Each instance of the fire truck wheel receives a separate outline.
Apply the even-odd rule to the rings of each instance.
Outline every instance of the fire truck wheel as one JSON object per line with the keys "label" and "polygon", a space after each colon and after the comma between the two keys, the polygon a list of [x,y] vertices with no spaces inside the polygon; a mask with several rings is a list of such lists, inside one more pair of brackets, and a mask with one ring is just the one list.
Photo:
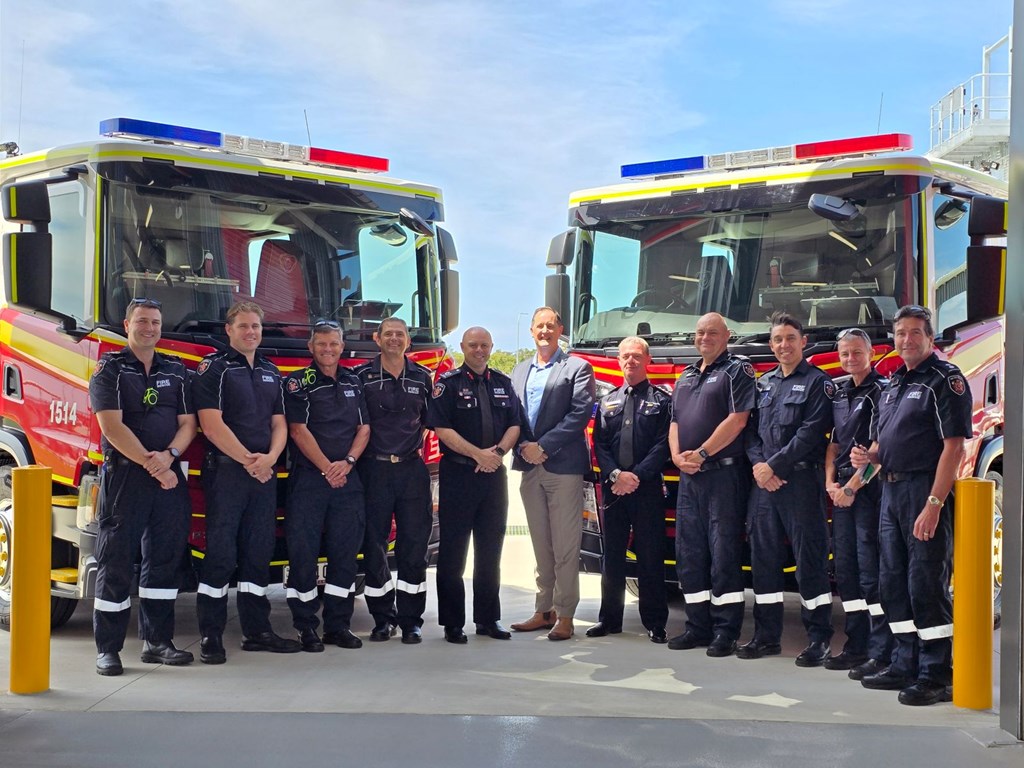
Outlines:
{"label": "fire truck wheel", "polygon": [[1001,600],[1002,578],[1003,542],[1003,477],[999,472],[989,471],[984,478],[995,482],[995,504],[992,543],[993,571],[994,619],[994,627],[999,628],[1001,624]]}
{"label": "fire truck wheel", "polygon": [[[13,536],[13,511],[12,502],[9,496],[5,498],[0,495],[0,626],[5,632],[10,630],[11,602],[11,559]],[[66,624],[76,609],[78,601],[74,599],[51,596],[50,615],[51,629],[56,629]],[[0,484],[2,484],[2,471],[5,467],[0,467]]]}

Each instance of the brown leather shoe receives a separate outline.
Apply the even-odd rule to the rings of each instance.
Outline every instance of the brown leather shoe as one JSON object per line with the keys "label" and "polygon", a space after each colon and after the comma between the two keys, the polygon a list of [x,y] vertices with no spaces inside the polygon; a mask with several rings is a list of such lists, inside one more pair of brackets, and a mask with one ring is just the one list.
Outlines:
{"label": "brown leather shoe", "polygon": [[574,633],[574,627],[572,618],[567,618],[559,617],[555,626],[547,635],[548,639],[552,641],[560,641],[570,639]]}
{"label": "brown leather shoe", "polygon": [[511,629],[518,632],[529,632],[544,629],[551,629],[555,626],[556,618],[554,610],[545,612],[535,612],[534,615],[525,621],[511,624]]}

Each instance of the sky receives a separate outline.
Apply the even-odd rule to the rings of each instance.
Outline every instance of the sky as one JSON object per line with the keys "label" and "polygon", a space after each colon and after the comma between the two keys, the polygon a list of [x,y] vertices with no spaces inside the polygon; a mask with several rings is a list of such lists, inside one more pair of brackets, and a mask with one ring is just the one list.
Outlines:
{"label": "sky", "polygon": [[[617,183],[621,164],[888,132],[910,133],[918,151],[929,149],[929,110],[948,91],[981,71],[982,49],[1008,34],[1013,0],[973,0],[968,7],[948,0],[547,0],[117,0],[0,0],[0,141],[16,140],[24,152],[95,137],[101,119],[130,117],[307,145],[306,118],[314,146],[388,157],[392,176],[437,185],[444,191],[446,222],[458,245],[462,323],[447,340],[456,346],[463,328],[477,324],[489,328],[499,349],[529,346],[529,313],[543,302],[546,252],[551,238],[566,229],[568,198],[574,190]],[[995,68],[1006,71],[1005,52]]]}

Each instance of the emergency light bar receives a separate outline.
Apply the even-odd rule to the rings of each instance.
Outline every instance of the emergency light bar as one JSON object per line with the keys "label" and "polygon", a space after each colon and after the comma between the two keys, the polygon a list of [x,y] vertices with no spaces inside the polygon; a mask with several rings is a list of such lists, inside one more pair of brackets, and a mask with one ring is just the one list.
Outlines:
{"label": "emergency light bar", "polygon": [[120,137],[187,145],[202,148],[213,148],[232,153],[282,160],[304,162],[370,172],[388,172],[389,160],[385,158],[265,140],[243,136],[126,118],[113,118],[100,122],[100,135],[112,137]]}
{"label": "emergency light bar", "polygon": [[819,142],[780,146],[769,148],[625,165],[621,166],[621,177],[634,178],[692,173],[704,171],[729,170],[792,162],[831,159],[892,151],[912,150],[912,140],[909,134],[892,133]]}

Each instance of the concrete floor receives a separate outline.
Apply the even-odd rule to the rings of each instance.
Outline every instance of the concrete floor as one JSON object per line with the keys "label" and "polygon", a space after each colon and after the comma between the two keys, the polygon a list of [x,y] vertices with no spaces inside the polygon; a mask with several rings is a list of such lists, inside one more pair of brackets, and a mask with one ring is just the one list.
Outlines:
{"label": "concrete floor", "polygon": [[[274,655],[239,651],[240,633],[233,609],[225,638],[229,656],[226,665],[173,668],[139,663],[140,641],[130,637],[122,655],[126,674],[112,678],[95,675],[90,606],[84,604],[51,641],[51,691],[31,696],[0,694],[0,766],[174,765],[198,757],[217,766],[266,765],[323,758],[334,764],[419,765],[786,765],[1007,765],[1024,766],[1024,748],[999,729],[997,712],[961,710],[948,703],[920,709],[899,705],[894,692],[868,691],[841,672],[797,668],[792,661],[805,643],[796,597],[788,596],[783,656],[753,661],[707,658],[702,651],[671,651],[648,641],[630,600],[623,635],[590,640],[582,633],[598,616],[599,579],[584,575],[575,639],[553,644],[538,632],[500,642],[471,634],[468,646],[446,644],[437,623],[432,571],[423,644],[405,647],[396,639],[350,651],[332,647],[322,654]],[[503,614],[506,625],[532,613],[533,558],[528,536],[507,536],[503,561]],[[193,594],[178,598],[176,644],[199,653]],[[272,589],[273,619],[277,632],[291,634],[283,591]],[[0,632],[0,686],[9,679],[10,635]],[[366,637],[373,623],[359,599],[352,630]],[[682,607],[671,610],[669,635],[682,631]],[[509,524],[518,524],[521,510],[514,504]],[[837,639],[841,643],[841,612],[837,610]],[[749,610],[744,638],[753,630]]]}

